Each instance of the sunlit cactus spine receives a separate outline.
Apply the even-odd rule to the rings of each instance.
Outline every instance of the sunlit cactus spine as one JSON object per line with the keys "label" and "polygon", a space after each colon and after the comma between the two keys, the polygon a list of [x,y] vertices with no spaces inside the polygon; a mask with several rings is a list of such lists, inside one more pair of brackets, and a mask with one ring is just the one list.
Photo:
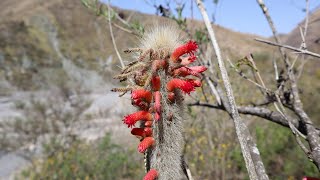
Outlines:
{"label": "sunlit cactus spine", "polygon": [[160,26],[154,28],[145,35],[142,39],[139,48],[134,48],[124,51],[127,53],[134,53],[133,57],[135,60],[128,64],[116,78],[128,82],[128,86],[124,88],[114,88],[113,91],[124,93],[130,91],[131,95],[132,105],[136,106],[138,111],[124,117],[123,122],[130,128],[136,126],[138,121],[141,122],[139,126],[132,129],[131,133],[139,138],[141,142],[138,146],[139,153],[146,153],[146,167],[147,173],[143,179],[148,180],[158,179],[160,180],[175,179],[184,179],[181,157],[184,144],[183,135],[183,102],[185,94],[190,94],[195,88],[201,86],[201,75],[207,68],[203,66],[190,66],[196,59],[195,53],[198,47],[197,43],[191,40],[185,43],[183,41],[178,30],[171,26]]}

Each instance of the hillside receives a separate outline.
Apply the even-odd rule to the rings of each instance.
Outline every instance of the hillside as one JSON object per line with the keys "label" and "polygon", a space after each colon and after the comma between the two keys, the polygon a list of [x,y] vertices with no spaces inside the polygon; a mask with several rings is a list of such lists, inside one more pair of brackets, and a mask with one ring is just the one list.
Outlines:
{"label": "hillside", "polygon": [[[306,43],[308,50],[319,53],[320,51],[320,30],[319,32],[320,26],[320,9],[318,9],[316,10],[310,14],[309,19],[309,23],[307,31]],[[296,47],[300,47],[302,40],[300,33],[300,27],[303,28],[304,28],[305,24],[305,20],[304,20],[298,24],[296,28],[291,31],[287,36],[286,44]]]}
{"label": "hillside", "polygon": [[[44,80],[47,82],[47,77],[43,77],[41,69],[48,68],[55,70],[61,65],[60,56],[57,50],[64,56],[69,59],[77,66],[81,68],[95,70],[100,70],[108,57],[114,57],[112,64],[114,67],[118,62],[111,41],[106,19],[96,16],[82,5],[80,0],[68,0],[46,1],[30,0],[22,2],[18,1],[5,0],[0,2],[0,43],[0,59],[1,66],[0,73],[4,75],[9,82],[13,85],[26,90],[42,88]],[[217,27],[218,40],[220,41],[223,50],[232,54],[242,56],[250,52],[262,51],[267,47],[253,41],[253,35],[239,33],[221,27]],[[130,15],[131,22],[138,21],[147,26],[154,24],[154,22],[166,23],[169,21],[161,17],[118,9],[126,20]],[[114,27],[116,42],[120,50],[137,44],[137,39]],[[204,28],[203,24],[197,20],[189,24],[192,24],[199,29]],[[31,79],[35,81],[32,86],[26,85],[24,79]],[[59,45],[58,50],[54,48],[55,40],[58,40]],[[105,75],[110,76],[108,72]]]}

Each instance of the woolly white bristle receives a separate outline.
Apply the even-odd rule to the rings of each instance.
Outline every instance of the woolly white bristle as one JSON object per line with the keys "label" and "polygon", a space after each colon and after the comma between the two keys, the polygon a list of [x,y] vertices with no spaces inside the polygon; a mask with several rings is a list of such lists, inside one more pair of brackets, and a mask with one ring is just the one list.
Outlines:
{"label": "woolly white bristle", "polygon": [[180,32],[175,26],[169,25],[164,25],[160,26],[155,26],[145,33],[145,34],[141,41],[141,47],[147,49],[161,49],[165,48],[169,50],[169,51],[173,51],[176,48],[182,44],[182,36]]}

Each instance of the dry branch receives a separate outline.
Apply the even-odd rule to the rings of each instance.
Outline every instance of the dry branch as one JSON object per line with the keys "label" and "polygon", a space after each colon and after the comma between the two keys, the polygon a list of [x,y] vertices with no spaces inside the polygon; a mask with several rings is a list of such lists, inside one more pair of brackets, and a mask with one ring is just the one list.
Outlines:
{"label": "dry branch", "polygon": [[282,47],[288,49],[292,50],[296,52],[308,55],[315,57],[320,58],[320,54],[315,53],[307,50],[293,47],[288,45],[284,45],[277,43],[266,40],[261,39],[257,38],[255,38],[256,41],[268,44],[274,46]]}
{"label": "dry branch", "polygon": [[246,165],[247,169],[250,179],[269,179],[267,175],[262,161],[261,160],[259,151],[256,146],[246,126],[243,122],[238,113],[233,93],[227,72],[222,59],[220,49],[216,40],[215,35],[208,16],[203,4],[201,0],[196,0],[197,5],[201,13],[207,29],[209,33],[210,38],[215,51],[218,62],[218,64],[222,77],[223,82],[226,90],[228,102],[230,106],[230,110],[229,114],[230,114],[234,122],[237,136],[238,137],[241,148]]}
{"label": "dry branch", "polygon": [[[314,126],[311,120],[304,110],[303,105],[300,98],[295,75],[291,68],[289,61],[289,59],[283,48],[284,48],[283,45],[279,46],[281,43],[276,30],[274,26],[273,22],[263,1],[264,0],[257,0],[257,1],[261,8],[271,28],[277,45],[283,58],[285,65],[290,84],[291,91],[292,97],[293,95],[292,109],[294,112],[299,118],[304,127],[306,132],[307,132],[307,141],[309,145],[310,150],[310,154],[308,151],[308,158],[310,158],[320,171],[320,138],[316,128]],[[306,150],[303,146],[302,148],[306,153]],[[304,50],[305,49],[300,49],[301,51],[300,52]],[[307,2],[307,7],[308,5],[308,0]],[[301,144],[298,141],[299,145]],[[294,130],[293,133],[295,134]]]}

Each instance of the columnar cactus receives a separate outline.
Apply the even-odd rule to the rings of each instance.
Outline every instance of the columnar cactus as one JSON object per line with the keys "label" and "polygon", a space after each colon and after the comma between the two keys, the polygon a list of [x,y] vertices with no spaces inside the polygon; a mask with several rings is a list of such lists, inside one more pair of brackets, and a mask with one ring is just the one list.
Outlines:
{"label": "columnar cactus", "polygon": [[138,108],[138,111],[124,117],[123,122],[130,128],[136,126],[137,122],[141,122],[140,127],[132,128],[131,134],[137,136],[141,141],[137,148],[140,153],[145,153],[147,173],[144,178],[145,180],[162,179],[184,179],[181,160],[182,154],[182,149],[184,144],[182,131],[183,131],[183,99],[184,94],[189,94],[202,84],[199,78],[207,68],[203,66],[190,66],[196,59],[195,53],[198,47],[195,41],[189,41],[184,44],[178,30],[172,27],[164,26],[162,27],[156,27],[146,34],[142,40],[140,48],[134,48],[124,51],[127,53],[136,53],[135,60],[127,65],[122,71],[120,75],[114,76],[121,81],[128,81],[128,86],[124,88],[114,88],[113,91],[125,93],[131,91],[132,104]]}

